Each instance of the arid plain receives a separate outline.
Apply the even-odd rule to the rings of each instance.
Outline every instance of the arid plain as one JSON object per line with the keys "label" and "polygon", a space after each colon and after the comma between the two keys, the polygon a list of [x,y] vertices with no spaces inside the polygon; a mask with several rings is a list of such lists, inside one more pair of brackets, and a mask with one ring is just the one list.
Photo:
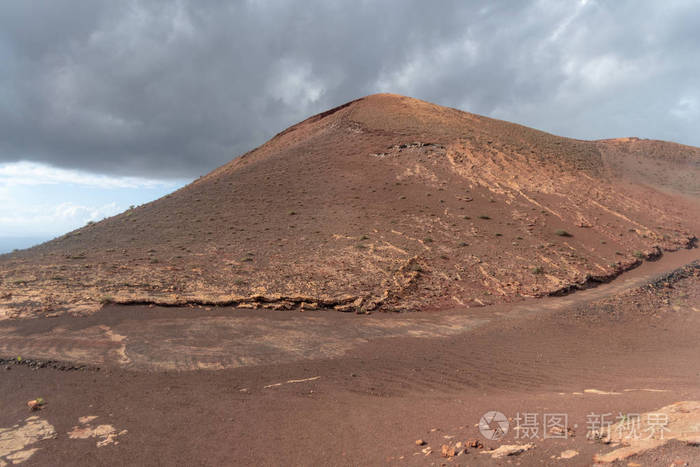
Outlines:
{"label": "arid plain", "polygon": [[[0,256],[0,463],[103,465],[119,463],[216,465],[236,460],[239,464],[342,465],[529,465],[610,463],[614,465],[692,465],[700,459],[700,260],[696,235],[700,228],[700,149],[672,143],[631,138],[596,141],[575,140],[397,95],[379,94],[359,99],[310,118],[168,196],[82,228],[34,248]],[[506,415],[507,434],[489,437],[479,423],[490,410]],[[563,433],[545,423],[547,415],[567,415]],[[609,432],[595,426],[596,417],[609,414]],[[39,398],[42,404],[30,413],[26,402]],[[627,436],[629,426],[651,436]]]}

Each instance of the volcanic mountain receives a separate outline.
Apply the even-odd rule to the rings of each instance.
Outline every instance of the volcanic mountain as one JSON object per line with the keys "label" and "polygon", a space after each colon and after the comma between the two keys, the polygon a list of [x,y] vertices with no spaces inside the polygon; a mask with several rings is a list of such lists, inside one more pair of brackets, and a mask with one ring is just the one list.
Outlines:
{"label": "volcanic mountain", "polygon": [[359,99],[314,116],[278,134],[268,142],[165,197],[79,229],[44,244],[0,257],[0,318],[65,313],[90,313],[106,302],[175,305],[229,305],[276,308],[333,308],[344,311],[421,310],[479,306],[565,292],[609,279],[640,263],[669,251],[693,247],[700,222],[700,149],[676,144],[632,138],[600,141],[575,140],[397,95],[379,94]]}

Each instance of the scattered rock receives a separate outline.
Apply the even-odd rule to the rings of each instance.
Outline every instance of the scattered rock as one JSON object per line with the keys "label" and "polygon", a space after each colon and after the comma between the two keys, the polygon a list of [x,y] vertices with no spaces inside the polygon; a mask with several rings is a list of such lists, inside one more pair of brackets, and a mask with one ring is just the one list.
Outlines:
{"label": "scattered rock", "polygon": [[46,368],[50,368],[62,371],[83,371],[88,370],[95,371],[99,371],[100,367],[90,367],[83,365],[68,365],[68,364],[53,360],[39,360],[25,359],[21,357],[11,358],[13,359],[0,358],[0,365],[5,365],[5,370],[10,370],[13,365],[26,366],[34,370]]}
{"label": "scattered rock", "polygon": [[3,458],[14,464],[26,461],[40,448],[27,448],[31,445],[40,441],[56,437],[56,433],[54,427],[45,420],[43,420],[36,416],[31,416],[25,420],[23,425],[17,424],[8,428],[0,428],[0,465],[4,465],[2,460]]}
{"label": "scattered rock", "polygon": [[466,440],[466,445],[469,447],[477,449],[483,449],[484,446],[482,442],[477,439],[471,439],[467,441]]}
{"label": "scattered rock", "polygon": [[451,444],[443,444],[441,447],[441,455],[446,458],[449,458],[461,455],[467,452],[464,443],[458,442],[454,444],[450,443]]}
{"label": "scattered rock", "polygon": [[41,398],[36,398],[38,399],[31,400],[27,402],[27,406],[32,410],[34,411],[42,409],[45,404],[45,401]]}
{"label": "scattered rock", "polygon": [[571,427],[566,427],[566,428],[558,426],[554,426],[549,430],[549,434],[555,437],[560,438],[571,438],[575,437],[575,430]]}
{"label": "scattered rock", "polygon": [[634,455],[662,446],[672,440],[676,440],[691,445],[700,444],[700,433],[697,428],[700,424],[700,401],[682,401],[661,408],[655,411],[641,414],[636,429],[638,433],[644,433],[638,438],[629,438],[629,431],[622,421],[610,426],[607,431],[607,436],[601,439],[602,443],[611,444],[619,447],[611,452],[596,455],[593,460],[598,463],[611,463],[623,460]]}
{"label": "scattered rock", "polygon": [[580,453],[579,452],[575,450],[570,449],[564,451],[560,454],[559,459],[569,459],[574,457],[578,455]]}
{"label": "scattered rock", "polygon": [[453,457],[456,455],[456,451],[455,447],[445,444],[444,443],[441,447],[441,452],[442,456],[448,458]]}
{"label": "scattered rock", "polygon": [[426,444],[425,440],[419,439],[415,441],[415,444],[418,446],[422,446]]}
{"label": "scattered rock", "polygon": [[521,445],[502,445],[498,448],[493,450],[483,451],[482,454],[490,454],[492,458],[496,459],[505,457],[510,456],[518,455],[535,447],[534,444],[525,444]]}
{"label": "scattered rock", "polygon": [[111,444],[119,444],[117,438],[128,433],[128,431],[126,430],[117,431],[112,425],[105,424],[94,427],[89,423],[97,418],[97,416],[85,416],[79,418],[80,426],[74,426],[72,430],[68,434],[69,438],[74,439],[80,439],[97,438],[96,446],[99,448]]}

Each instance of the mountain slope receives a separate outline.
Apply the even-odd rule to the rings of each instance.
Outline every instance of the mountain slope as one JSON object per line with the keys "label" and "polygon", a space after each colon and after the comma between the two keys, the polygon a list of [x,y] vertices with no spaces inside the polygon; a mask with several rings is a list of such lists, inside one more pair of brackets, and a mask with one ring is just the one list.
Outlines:
{"label": "mountain slope", "polygon": [[[91,312],[102,302],[176,304],[231,304],[285,308],[334,307],[341,310],[421,310],[454,306],[475,306],[561,292],[615,276],[643,259],[692,245],[697,226],[700,150],[669,143],[615,140],[593,142],[574,140],[396,95],[380,94],[357,100],[315,116],[285,130],[260,147],[236,159],[166,197],[80,229],[38,247],[0,257],[0,316],[31,316],[38,313]],[[626,170],[638,158],[672,175],[656,177]]]}

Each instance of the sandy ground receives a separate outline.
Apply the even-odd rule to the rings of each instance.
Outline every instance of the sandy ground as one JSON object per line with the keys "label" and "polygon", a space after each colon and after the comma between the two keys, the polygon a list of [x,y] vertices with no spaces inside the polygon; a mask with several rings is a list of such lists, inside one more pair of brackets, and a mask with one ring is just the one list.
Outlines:
{"label": "sandy ground", "polygon": [[[663,408],[681,401],[700,401],[700,288],[697,275],[654,282],[656,277],[700,257],[698,250],[686,250],[644,265],[610,283],[564,297],[536,300],[513,306],[456,309],[431,313],[354,315],[325,311],[278,311],[189,308],[109,307],[89,317],[41,318],[0,323],[0,408],[0,464],[21,461],[29,465],[589,465],[620,447],[587,437],[597,417],[607,414],[612,422],[661,413]],[[684,440],[673,440],[619,461],[615,465],[698,465],[700,448]],[[671,418],[667,439],[700,433],[700,410],[685,404]],[[476,426],[487,411],[501,411],[508,420],[509,431],[502,439],[486,439]],[[560,438],[543,424],[555,414],[566,414],[568,431]],[[494,459],[489,449],[530,444],[532,448],[517,455]],[[449,450],[474,439],[483,445],[454,457],[442,457],[442,444]],[[27,400],[43,398],[43,410],[29,411]]]}

